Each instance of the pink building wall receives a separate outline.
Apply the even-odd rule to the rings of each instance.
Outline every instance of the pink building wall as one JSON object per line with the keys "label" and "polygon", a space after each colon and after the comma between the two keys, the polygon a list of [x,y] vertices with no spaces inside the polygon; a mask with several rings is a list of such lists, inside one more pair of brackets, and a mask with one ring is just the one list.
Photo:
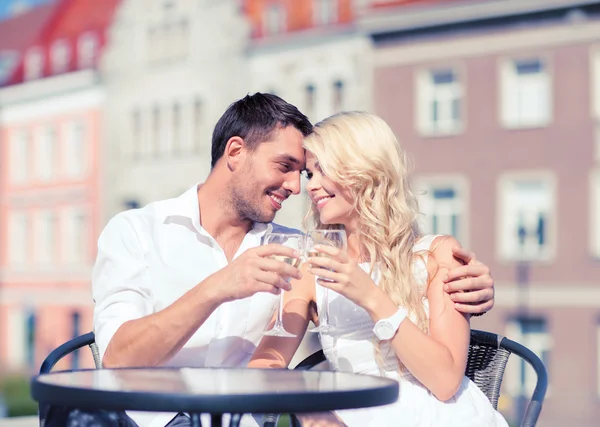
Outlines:
{"label": "pink building wall", "polygon": [[[54,125],[58,130],[55,158],[55,178],[47,182],[39,181],[32,172],[27,182],[20,184],[10,183],[11,164],[0,171],[0,230],[5,230],[6,238],[0,240],[0,269],[3,279],[0,283],[0,330],[0,366],[8,366],[9,352],[22,343],[9,342],[11,323],[9,309],[33,309],[36,315],[35,354],[35,368],[39,367],[44,357],[55,347],[73,337],[72,313],[75,309],[80,315],[79,334],[87,332],[92,329],[92,305],[90,285],[90,274],[96,251],[96,243],[99,232],[99,142],[101,138],[101,113],[97,107],[81,111],[72,111],[43,118],[14,124],[1,130],[0,137],[5,143],[1,145],[1,156],[6,159],[10,158],[9,147],[14,131],[26,129],[34,136],[41,126]],[[49,209],[57,214],[54,248],[57,255],[44,273],[35,263],[36,236],[32,220],[28,221],[30,229],[26,264],[22,272],[18,272],[9,262],[11,247],[9,228],[9,217],[15,209],[27,212],[32,219],[41,209]],[[83,120],[87,134],[84,138],[88,168],[79,178],[65,177],[64,152],[66,148],[65,125],[74,119]],[[66,208],[81,207],[86,216],[85,253],[77,265],[68,264],[64,256],[64,225],[62,213]],[[92,358],[87,355],[81,359],[81,366],[93,366]],[[35,161],[32,155],[28,160],[29,170],[33,172]],[[66,368],[70,362],[66,360],[61,365]],[[69,273],[69,269],[77,271],[76,275]],[[33,145],[28,152],[36,153]]]}

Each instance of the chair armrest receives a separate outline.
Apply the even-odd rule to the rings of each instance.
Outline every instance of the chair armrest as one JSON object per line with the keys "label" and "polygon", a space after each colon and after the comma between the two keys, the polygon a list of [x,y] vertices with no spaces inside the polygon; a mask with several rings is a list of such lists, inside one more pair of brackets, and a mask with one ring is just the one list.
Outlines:
{"label": "chair armrest", "polygon": [[49,373],[59,360],[70,353],[83,347],[92,345],[95,341],[95,336],[93,332],[90,332],[77,337],[59,346],[50,353],[43,362],[40,368],[40,374]]}
{"label": "chair armrest", "polygon": [[324,355],[323,350],[319,350],[312,354],[301,361],[293,370],[308,370],[316,366],[321,363],[327,361]]}

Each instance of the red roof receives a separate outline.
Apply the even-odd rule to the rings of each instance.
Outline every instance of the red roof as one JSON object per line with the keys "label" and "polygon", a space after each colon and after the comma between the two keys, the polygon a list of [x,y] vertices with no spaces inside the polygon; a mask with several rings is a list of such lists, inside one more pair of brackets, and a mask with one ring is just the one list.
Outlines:
{"label": "red roof", "polygon": [[78,67],[76,50],[78,37],[84,33],[90,31],[94,32],[98,37],[99,49],[103,48],[106,38],[106,30],[110,25],[117,6],[121,0],[56,0],[54,3],[34,8],[28,12],[0,23],[0,86],[18,84],[24,80],[24,52],[33,46],[41,48],[44,60],[43,71],[40,78],[51,74],[49,63],[49,49],[54,42],[60,39],[66,43],[74,54],[70,55],[69,63],[63,72],[76,71]]}
{"label": "red roof", "polygon": [[54,40],[61,38],[76,36],[86,31],[93,30],[104,32],[110,24],[117,6],[121,0],[62,0],[62,9],[57,15],[55,19],[44,34],[45,40]]}
{"label": "red roof", "polygon": [[15,50],[21,52],[33,45],[55,13],[59,3],[53,3],[34,8],[29,11],[4,21],[0,22],[0,50]]}

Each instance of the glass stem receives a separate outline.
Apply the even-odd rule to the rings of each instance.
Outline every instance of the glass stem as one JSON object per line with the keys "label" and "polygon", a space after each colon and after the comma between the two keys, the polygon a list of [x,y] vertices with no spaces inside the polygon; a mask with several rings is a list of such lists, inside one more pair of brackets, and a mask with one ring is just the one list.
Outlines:
{"label": "glass stem", "polygon": [[283,288],[280,292],[278,309],[277,318],[275,326],[277,328],[283,328],[282,317],[283,313],[284,293]]}
{"label": "glass stem", "polygon": [[328,304],[329,306],[328,299],[329,290],[328,288],[324,288],[323,307],[322,320],[320,317],[319,321],[319,325],[327,325],[328,323],[328,308],[329,310]]}

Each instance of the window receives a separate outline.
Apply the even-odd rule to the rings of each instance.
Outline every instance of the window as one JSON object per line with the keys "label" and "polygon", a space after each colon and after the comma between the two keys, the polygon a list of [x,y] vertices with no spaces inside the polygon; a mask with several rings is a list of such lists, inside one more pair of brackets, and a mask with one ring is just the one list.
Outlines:
{"label": "window", "polygon": [[336,80],[333,84],[333,112],[336,113],[344,109],[344,83],[340,80]]}
{"label": "window", "polygon": [[70,51],[70,47],[67,41],[63,39],[57,40],[52,44],[51,51],[51,61],[52,73],[55,74],[63,73],[69,70],[69,66],[71,53]]}
{"label": "window", "polygon": [[[516,319],[510,322],[507,326],[506,336],[511,339],[518,342],[531,350],[541,359],[545,366],[549,369],[549,356],[552,345],[552,339],[548,331],[546,320],[542,318],[532,318],[526,317]],[[533,369],[524,359],[514,356],[509,359],[506,369],[505,380],[505,386],[506,390],[512,397],[527,396],[532,394],[535,387],[536,379],[536,375]]]}
{"label": "window", "polygon": [[78,48],[78,64],[79,68],[84,69],[93,67],[95,64],[96,58],[98,51],[98,39],[97,35],[93,32],[86,32],[79,36],[77,50]]}
{"label": "window", "polygon": [[310,118],[314,118],[316,107],[316,90],[315,86],[311,84],[307,84],[305,87],[305,111],[306,115]]}
{"label": "window", "polygon": [[193,136],[192,134],[193,142],[193,150],[198,153],[202,151],[204,145],[203,132],[203,102],[199,99],[195,99],[193,107]]}
{"label": "window", "polygon": [[181,132],[181,106],[176,102],[173,106],[172,115],[172,152],[175,154],[179,154],[181,151],[181,141],[182,137]]}
{"label": "window", "polygon": [[177,49],[178,57],[182,58],[187,56],[188,52],[189,44],[189,25],[188,20],[184,19],[177,25]]}
{"label": "window", "polygon": [[287,20],[285,8],[282,4],[272,3],[266,7],[264,19],[264,33],[267,35],[271,35],[280,33],[286,31],[286,20]]}
{"label": "window", "polygon": [[30,368],[37,368],[36,359],[36,315],[35,311],[32,309],[27,311],[25,318],[25,349],[27,366]]}
{"label": "window", "polygon": [[590,176],[590,208],[591,206],[590,215],[590,239],[591,253],[595,258],[600,259],[600,221],[597,219],[600,218],[600,168],[593,170]]}
{"label": "window", "polygon": [[457,73],[452,69],[442,69],[430,70],[419,73],[417,85],[417,113],[418,129],[423,135],[451,134],[460,131],[462,125],[463,95],[463,89]]}
{"label": "window", "polygon": [[160,56],[158,52],[158,44],[160,40],[158,33],[158,29],[154,27],[150,27],[147,31],[147,43],[148,57],[148,61],[151,62],[155,61]]}
{"label": "window", "polygon": [[68,125],[66,143],[64,152],[65,158],[65,162],[66,174],[71,177],[80,177],[87,169],[87,154],[86,127],[83,120],[76,120]]}
{"label": "window", "polygon": [[139,108],[135,108],[131,116],[131,120],[132,142],[133,142],[132,149],[132,153],[134,158],[142,157],[144,149],[143,148],[143,139],[142,132],[141,113]]}
{"label": "window", "polygon": [[591,64],[591,86],[592,90],[591,95],[591,99],[592,117],[596,119],[596,123],[600,123],[600,46],[595,46],[591,51],[591,56],[590,60]]}
{"label": "window", "polygon": [[20,54],[14,51],[0,51],[0,86],[10,81],[16,68],[19,64]]}
{"label": "window", "polygon": [[187,20],[183,19],[184,20],[164,23],[160,30],[165,40],[164,42],[167,47],[165,54],[170,60],[175,60],[183,58],[187,55],[189,39],[189,25]]}
{"label": "window", "polygon": [[595,163],[600,165],[600,120],[598,120],[596,124],[595,136],[594,157],[594,161]]}
{"label": "window", "polygon": [[338,0],[313,0],[313,20],[316,25],[324,25],[336,23],[338,19]]}
{"label": "window", "polygon": [[41,78],[43,76],[44,62],[44,57],[41,48],[37,47],[33,47],[28,50],[25,56],[24,69],[24,76],[25,80],[32,80]]}
{"label": "window", "polygon": [[555,181],[551,174],[525,174],[521,176],[503,176],[499,182],[499,199],[500,218],[498,232],[499,251],[502,258],[510,260],[548,260],[554,256],[555,242],[554,218],[556,202],[555,197]]}
{"label": "window", "polygon": [[161,129],[160,122],[161,119],[160,114],[160,110],[158,106],[155,106],[152,111],[152,145],[151,149],[154,155],[158,157],[160,152],[160,145],[161,137],[160,133]]}
{"label": "window", "polygon": [[88,248],[87,231],[89,224],[87,224],[87,216],[83,208],[74,207],[65,211],[63,219],[64,233],[64,259],[69,263],[78,263],[87,261],[87,252]]}
{"label": "window", "polygon": [[501,109],[503,125],[510,128],[545,126],[551,121],[551,79],[545,62],[538,58],[529,59],[513,60],[503,64],[501,84]]}
{"label": "window", "polygon": [[467,235],[467,184],[464,178],[458,176],[439,177],[417,179],[415,187],[419,194],[419,206],[421,213],[420,224],[424,233],[431,234],[442,234],[454,236],[461,244],[466,245]]}
{"label": "window", "polygon": [[24,212],[15,211],[10,214],[8,235],[9,233],[9,239],[8,260],[10,265],[17,266],[21,266],[27,263],[29,254],[28,251],[30,247],[30,223],[28,214]]}
{"label": "window", "polygon": [[124,202],[125,209],[137,209],[141,206],[139,201],[135,199],[129,199]]}
{"label": "window", "polygon": [[26,359],[26,354],[25,350],[26,346],[26,325],[25,318],[26,314],[21,306],[13,306],[8,309],[8,322],[6,331],[7,337],[8,363],[8,368],[16,370],[21,369]]}
{"label": "window", "polygon": [[596,361],[597,383],[597,394],[600,398],[600,318],[597,322],[596,327],[596,352],[597,350],[596,357]]}
{"label": "window", "polygon": [[29,174],[30,135],[28,130],[21,129],[15,131],[12,133],[10,154],[11,161],[10,166],[10,177],[12,182],[18,184],[26,182],[28,178]]}
{"label": "window", "polygon": [[[71,313],[72,333],[72,338],[77,338],[80,334],[80,329],[81,317],[79,312],[75,310]],[[73,351],[71,358],[71,370],[75,370],[79,369],[79,351]]]}
{"label": "window", "polygon": [[49,126],[42,128],[38,136],[37,143],[38,148],[35,159],[36,161],[36,172],[39,179],[43,181],[50,181],[54,176],[54,170],[56,162],[56,141],[57,135],[55,127],[50,124]]}
{"label": "window", "polygon": [[37,221],[35,233],[36,241],[35,247],[36,253],[36,262],[42,264],[49,264],[54,261],[56,249],[56,229],[57,223],[56,216],[53,211],[44,210],[39,212],[38,213],[36,219]]}

